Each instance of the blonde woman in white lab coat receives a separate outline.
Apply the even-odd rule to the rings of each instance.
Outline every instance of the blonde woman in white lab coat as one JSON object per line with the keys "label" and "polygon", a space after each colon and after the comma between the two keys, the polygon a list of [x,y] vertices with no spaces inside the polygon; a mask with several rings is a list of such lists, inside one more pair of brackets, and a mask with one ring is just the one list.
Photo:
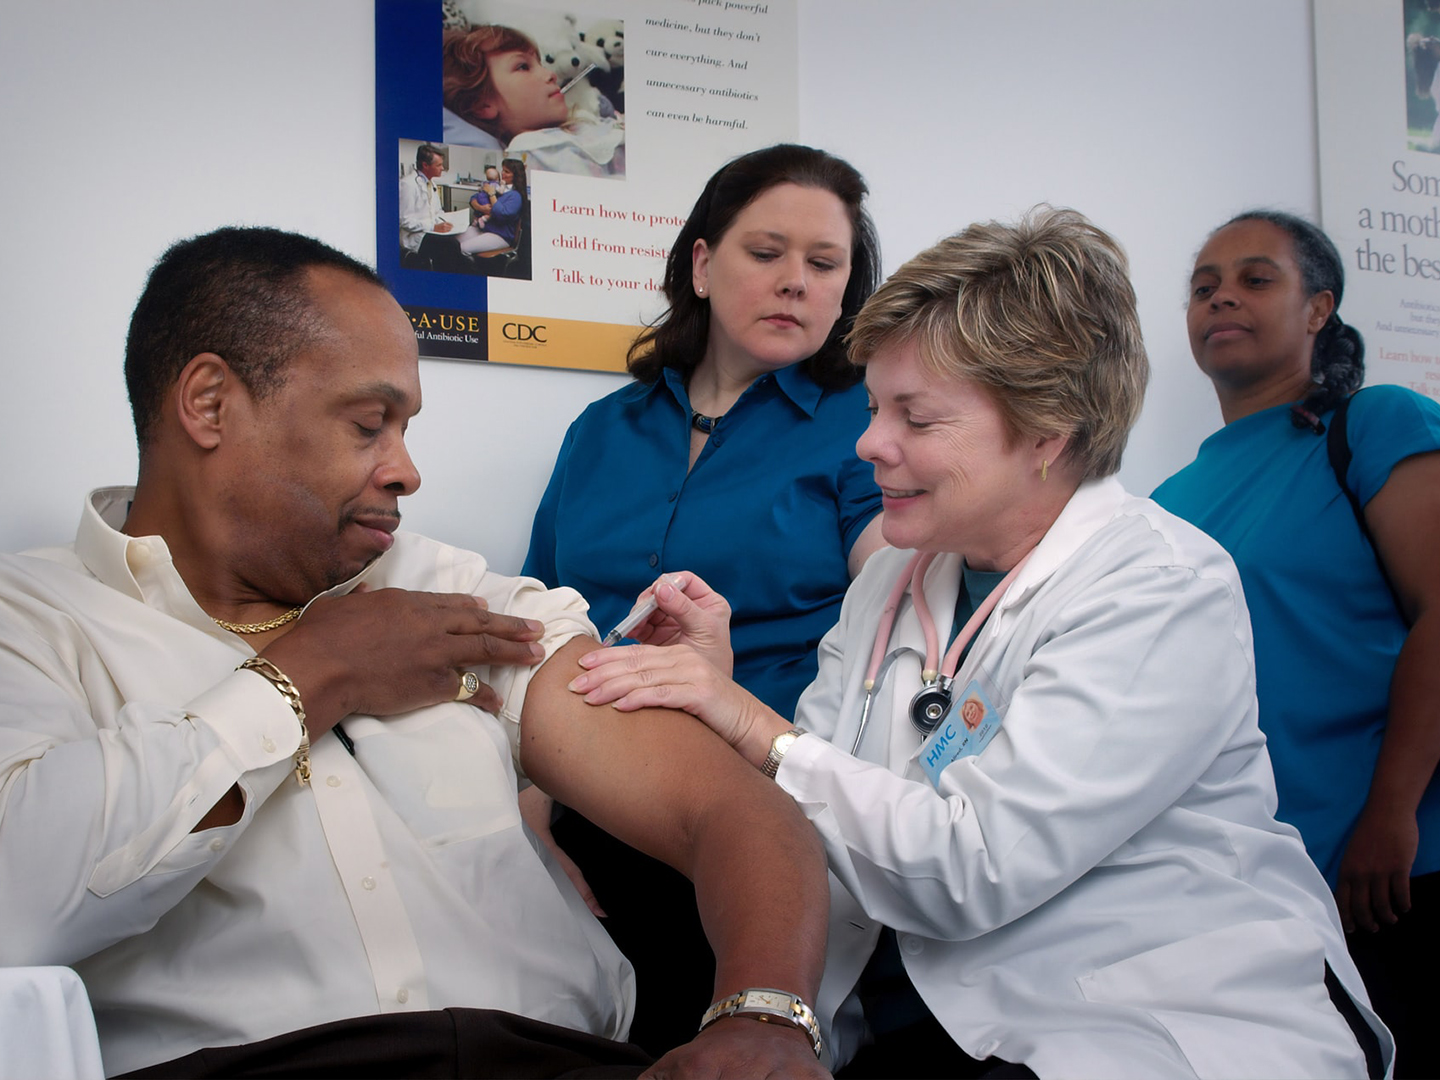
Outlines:
{"label": "blonde woman in white lab coat", "polygon": [[1374,1015],[1344,945],[1332,897],[1291,827],[1275,822],[1273,774],[1256,718],[1250,626],[1239,579],[1228,555],[1205,535],[1113,479],[1149,373],[1123,251],[1077,212],[1039,208],[1017,225],[977,224],[910,260],[864,306],[851,337],[853,358],[865,365],[873,419],[858,445],[884,493],[884,536],[895,547],[872,558],[847,594],[839,623],[821,643],[818,679],[801,698],[794,727],[718,673],[726,650],[724,601],[697,579],[658,586],[660,609],[637,646],[592,653],[572,689],[625,710],[657,702],[689,709],[797,800],[825,839],[833,876],[829,960],[817,1004],[830,1064],[843,1076],[1233,1077],[1378,1076],[1388,1070],[1394,1045]]}

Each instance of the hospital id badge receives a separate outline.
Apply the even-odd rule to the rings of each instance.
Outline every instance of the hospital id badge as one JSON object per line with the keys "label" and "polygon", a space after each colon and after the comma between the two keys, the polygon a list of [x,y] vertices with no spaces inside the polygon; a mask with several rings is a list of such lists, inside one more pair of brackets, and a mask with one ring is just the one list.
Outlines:
{"label": "hospital id badge", "polygon": [[934,730],[919,749],[919,760],[932,785],[938,789],[941,774],[948,765],[961,757],[977,755],[986,747],[1001,725],[1003,718],[994,707],[977,679],[972,679],[963,692],[955,697]]}

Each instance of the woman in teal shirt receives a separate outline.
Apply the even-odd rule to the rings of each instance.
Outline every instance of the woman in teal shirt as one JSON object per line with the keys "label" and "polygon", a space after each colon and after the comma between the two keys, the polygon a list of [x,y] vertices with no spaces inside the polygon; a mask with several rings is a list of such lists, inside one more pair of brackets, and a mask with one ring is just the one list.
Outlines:
{"label": "woman in teal shirt", "polygon": [[[692,570],[724,592],[731,604],[736,679],[782,715],[792,715],[798,695],[816,676],[818,642],[836,621],[849,581],[868,554],[884,544],[879,534],[880,493],[854,445],[868,422],[866,395],[842,341],[879,277],[878,243],[864,204],[865,182],[848,163],[809,146],[779,145],[747,154],[722,167],[707,183],[668,257],[663,288],[670,309],[632,345],[627,363],[635,381],[590,406],[570,427],[535,519],[524,572],[551,585],[573,586],[591,603],[591,618],[603,634],[628,614],[638,595],[666,571]],[[688,883],[662,865],[635,855],[570,814],[554,830],[608,915],[607,927],[637,968],[638,1003],[631,1039],[658,1053],[688,1039],[710,999],[713,970]],[[541,833],[549,810],[526,796],[527,821]]]}
{"label": "woman in teal shirt", "polygon": [[[1397,1075],[1440,1075],[1428,1022],[1406,1016],[1431,998],[1440,904],[1440,705],[1440,568],[1433,539],[1440,534],[1440,404],[1399,386],[1376,386],[1349,400],[1363,380],[1363,340],[1336,312],[1343,292],[1343,266],[1333,244],[1316,226],[1291,215],[1260,210],[1240,215],[1211,234],[1193,270],[1187,320],[1194,358],[1216,389],[1226,426],[1203,443],[1195,461],[1156,489],[1155,501],[1214,535],[1238,563],[1253,626],[1261,726],[1267,734],[1279,798],[1277,817],[1294,825],[1336,894],[1349,942],[1379,1013],[1397,1035]],[[1343,403],[1351,458],[1345,476],[1373,540],[1367,539],[1329,461],[1329,428]]]}

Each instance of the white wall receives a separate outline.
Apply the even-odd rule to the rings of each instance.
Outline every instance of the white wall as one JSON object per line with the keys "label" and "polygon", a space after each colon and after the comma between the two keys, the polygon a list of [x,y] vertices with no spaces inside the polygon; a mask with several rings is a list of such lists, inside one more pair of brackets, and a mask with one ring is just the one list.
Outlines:
{"label": "white wall", "polygon": [[[370,5],[351,0],[249,0],[242,5],[175,0],[71,0],[64,4],[10,4],[0,40],[0,313],[0,358],[6,387],[0,436],[4,476],[0,551],[71,539],[83,492],[96,485],[134,481],[135,455],[121,368],[127,318],[150,264],[172,240],[233,221],[305,230],[365,260],[373,260],[373,26]],[[1080,0],[800,0],[801,138],[849,157],[870,179],[887,268],[975,218],[1013,217],[1038,200],[1074,206],[1117,235],[1130,251],[1155,378],[1121,477],[1141,492],[1184,463],[1220,418],[1207,383],[1193,369],[1183,331],[1184,280],[1204,232],[1240,208],[1261,202],[1313,214],[1317,208],[1310,16],[1308,0]],[[620,384],[615,376],[425,361],[425,408],[409,439],[426,481],[407,509],[407,526],[486,552],[499,570],[518,569],[532,513],[566,424],[590,400]]]}

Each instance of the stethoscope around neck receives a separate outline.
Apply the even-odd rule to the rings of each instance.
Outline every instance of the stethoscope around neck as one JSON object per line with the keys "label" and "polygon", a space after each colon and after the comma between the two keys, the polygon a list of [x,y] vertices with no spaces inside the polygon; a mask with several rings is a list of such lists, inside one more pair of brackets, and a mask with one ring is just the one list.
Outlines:
{"label": "stethoscope around neck", "polygon": [[940,661],[937,629],[924,594],[923,579],[938,553],[921,551],[911,558],[893,586],[881,614],[863,686],[865,695],[860,722],[851,751],[852,756],[857,753],[868,722],[876,691],[890,664],[903,650],[886,654],[899,606],[906,592],[910,593],[925,637],[926,649],[921,688],[910,701],[909,712],[911,723],[923,735],[928,737],[951,706],[954,679],[964,649],[1028,561],[1031,553],[1026,553],[975,610]]}

